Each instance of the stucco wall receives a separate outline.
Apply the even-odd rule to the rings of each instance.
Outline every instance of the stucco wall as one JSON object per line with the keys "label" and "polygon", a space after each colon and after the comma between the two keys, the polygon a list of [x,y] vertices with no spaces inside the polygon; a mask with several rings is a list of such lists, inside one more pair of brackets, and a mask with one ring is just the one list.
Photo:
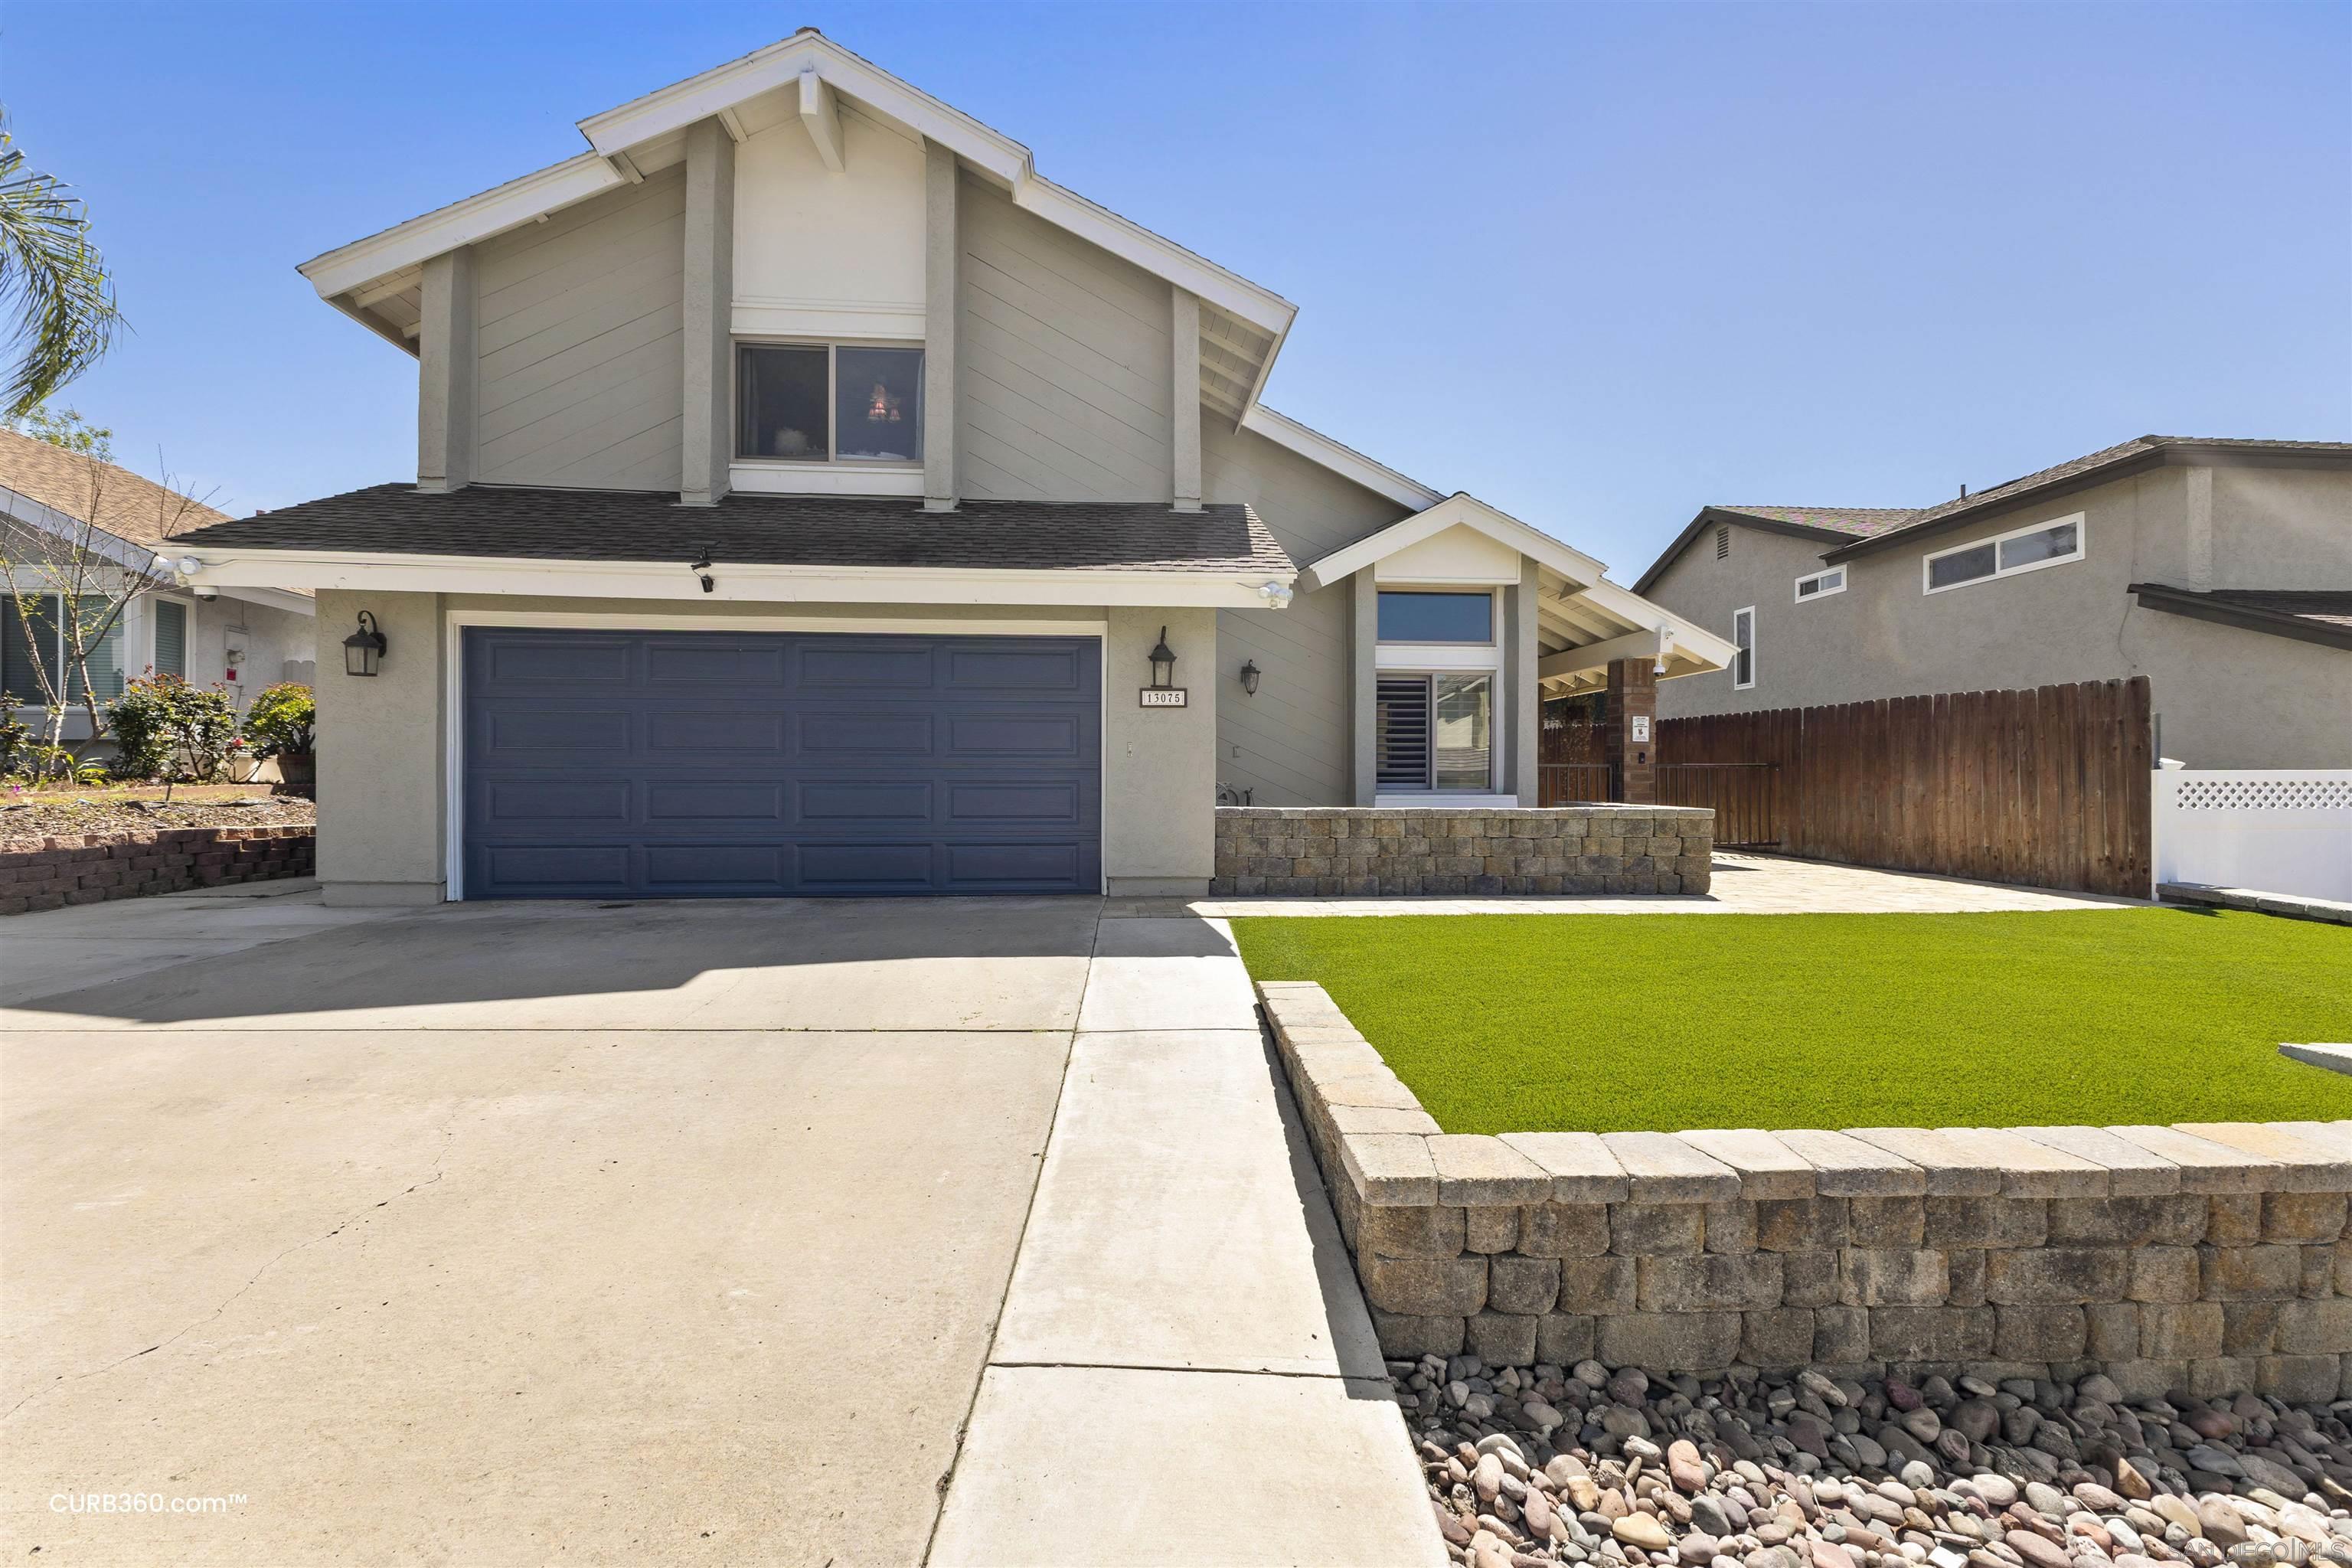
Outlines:
{"label": "stucco wall", "polygon": [[[1344,805],[1352,804],[1350,626],[1352,583],[1342,583],[1310,593],[1299,591],[1285,611],[1218,611],[1216,673],[1220,693],[1215,778],[1251,793],[1257,805]],[[1251,503],[1296,563],[1303,565],[1408,516],[1410,509],[1353,484],[1263,437],[1212,416],[1202,420],[1203,488],[1207,501]],[[1255,697],[1243,694],[1238,683],[1241,665],[1255,660],[1263,674]]]}
{"label": "stucco wall", "polygon": [[[320,876],[331,903],[437,902],[445,894],[446,812],[445,808],[445,613],[642,615],[645,626],[656,628],[678,612],[672,603],[525,596],[322,592],[320,612],[328,626],[349,626],[362,606],[373,612],[391,643],[379,677],[366,680],[332,673],[319,685]],[[1114,891],[1203,892],[1211,877],[1217,693],[1212,679],[1216,612],[1205,609],[718,604],[695,613],[752,622],[764,616],[841,620],[846,632],[877,620],[926,620],[984,630],[988,622],[1068,622],[1078,636],[1107,623],[1103,851],[1106,878]],[[1141,710],[1133,692],[1150,679],[1147,654],[1163,627],[1180,657],[1179,681],[1191,688],[1191,707],[1179,710]]]}
{"label": "stucco wall", "polygon": [[372,614],[389,642],[378,677],[362,679],[333,670],[315,687],[318,723],[319,874],[329,904],[429,903],[441,900],[445,884],[443,793],[443,642],[439,595],[324,590],[318,595],[320,624],[331,628],[351,626],[362,607]]}
{"label": "stucco wall", "polygon": [[[1917,542],[1848,561],[1846,592],[1798,605],[1792,600],[1794,577],[1822,569],[1824,543],[1735,526],[1730,558],[1716,560],[1711,536],[1703,535],[1653,584],[1652,599],[1727,637],[1734,608],[1757,605],[1757,685],[1735,691],[1727,671],[1660,683],[1660,717],[1759,710],[1950,691],[2015,688],[2147,675],[2167,753],[2197,767],[2290,768],[2352,766],[2352,653],[2199,622],[2139,607],[2127,589],[2136,581],[2186,583],[2189,468],[2166,467],[2049,501],[2020,506]],[[2213,469],[2213,570],[2215,585],[2352,588],[2352,476],[2277,469]],[[2077,512],[2085,516],[2084,560],[1928,595],[1921,592],[1922,556]]]}

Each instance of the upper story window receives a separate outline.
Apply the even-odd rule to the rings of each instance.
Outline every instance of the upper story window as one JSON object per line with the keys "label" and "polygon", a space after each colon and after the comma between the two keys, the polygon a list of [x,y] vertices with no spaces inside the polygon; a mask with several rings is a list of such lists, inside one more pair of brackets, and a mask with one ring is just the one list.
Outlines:
{"label": "upper story window", "polygon": [[1493,595],[1489,592],[1381,591],[1378,595],[1378,641],[1389,643],[1485,645],[1493,643]]}
{"label": "upper story window", "polygon": [[742,343],[738,346],[736,457],[740,459],[918,465],[923,458],[923,350],[845,344]]}
{"label": "upper story window", "polygon": [[1923,593],[1927,594],[2083,559],[2084,555],[2084,515],[2079,513],[2053,521],[2038,524],[1923,557]]}
{"label": "upper story window", "polygon": [[1794,597],[1797,603],[1841,593],[1845,589],[1845,574],[1842,567],[1828,570],[1795,578]]}
{"label": "upper story window", "polygon": [[1746,689],[1755,686],[1755,608],[1751,606],[1737,610],[1733,616],[1731,640],[1737,649],[1731,666],[1735,689]]}

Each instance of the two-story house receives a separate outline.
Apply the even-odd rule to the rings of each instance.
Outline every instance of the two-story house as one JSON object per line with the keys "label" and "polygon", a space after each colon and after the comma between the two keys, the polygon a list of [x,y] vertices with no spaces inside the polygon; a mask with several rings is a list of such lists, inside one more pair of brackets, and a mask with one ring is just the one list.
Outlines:
{"label": "two-story house", "polygon": [[348,628],[347,673],[321,675],[320,874],[331,900],[410,902],[495,896],[1204,890],[1220,787],[1262,805],[1537,803],[1538,709],[1545,693],[1719,670],[1731,649],[1606,579],[1601,563],[1464,493],[1443,494],[1264,406],[1258,397],[1296,313],[1286,300],[1037,175],[1029,150],[811,30],[580,122],[588,152],[317,258],[300,269],[323,299],[419,362],[417,476],[208,528],[185,542],[198,582],[314,588],[327,626]]}
{"label": "two-story house", "polygon": [[1657,710],[1664,718],[1804,707],[1895,697],[2149,677],[2161,753],[2197,768],[2352,768],[2352,443],[2169,438],[2149,436],[1924,510],[1716,506],[1705,507],[1635,584],[1636,591],[1731,640],[1738,651],[1724,671],[1660,689]]}

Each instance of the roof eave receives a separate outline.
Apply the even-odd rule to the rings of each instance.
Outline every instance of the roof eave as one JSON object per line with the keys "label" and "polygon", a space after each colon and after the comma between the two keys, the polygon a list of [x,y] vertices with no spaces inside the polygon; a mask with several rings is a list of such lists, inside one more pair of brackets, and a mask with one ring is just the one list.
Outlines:
{"label": "roof eave", "polygon": [[1785,535],[1835,543],[1853,540],[1856,536],[1846,532],[1763,517],[1729,508],[1709,505],[1702,508],[1692,521],[1637,579],[1632,592],[1643,595],[1704,530],[1714,523],[1726,522]]}
{"label": "roof eave", "polygon": [[2138,607],[2331,647],[2352,649],[2352,627],[2335,625],[2286,612],[2230,602],[2207,593],[2161,584],[2136,583],[2126,585]]}

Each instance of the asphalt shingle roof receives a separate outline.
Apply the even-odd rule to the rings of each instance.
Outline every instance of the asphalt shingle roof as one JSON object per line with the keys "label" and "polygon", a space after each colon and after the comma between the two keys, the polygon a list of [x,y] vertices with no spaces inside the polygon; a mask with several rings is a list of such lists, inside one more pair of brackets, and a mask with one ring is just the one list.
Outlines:
{"label": "asphalt shingle roof", "polygon": [[11,430],[0,429],[0,484],[53,510],[131,543],[154,546],[198,526],[226,520],[224,513],[152,482],[130,470]]}
{"label": "asphalt shingle roof", "polygon": [[1916,508],[1832,508],[1735,505],[1718,505],[1713,510],[1843,532],[1861,537],[1871,537],[1902,527],[1920,515]]}
{"label": "asphalt shingle roof", "polygon": [[1198,512],[1177,512],[1165,503],[967,500],[953,513],[925,512],[914,499],[730,494],[713,508],[682,508],[672,492],[634,492],[476,486],[447,493],[423,492],[407,483],[389,483],[209,526],[178,539],[195,547],[688,563],[708,549],[716,563],[887,567],[1249,574],[1290,572],[1294,565],[1265,524],[1246,504],[1210,504]]}

